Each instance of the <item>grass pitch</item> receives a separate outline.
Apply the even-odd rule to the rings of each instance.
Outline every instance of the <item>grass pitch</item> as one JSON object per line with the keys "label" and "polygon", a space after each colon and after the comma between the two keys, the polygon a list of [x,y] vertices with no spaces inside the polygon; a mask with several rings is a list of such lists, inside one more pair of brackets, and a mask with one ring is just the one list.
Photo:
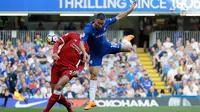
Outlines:
{"label": "grass pitch", "polygon": [[[75,112],[200,112],[200,106],[197,106],[193,107],[126,107],[120,108],[122,107],[110,108],[110,107],[105,108],[101,108],[95,107],[97,108],[92,108],[91,110],[87,111],[85,111],[83,107],[79,108],[74,108]],[[43,108],[0,108],[0,112],[42,112]],[[67,112],[67,110],[66,109],[62,107],[63,108],[54,108],[50,111],[53,112]]]}

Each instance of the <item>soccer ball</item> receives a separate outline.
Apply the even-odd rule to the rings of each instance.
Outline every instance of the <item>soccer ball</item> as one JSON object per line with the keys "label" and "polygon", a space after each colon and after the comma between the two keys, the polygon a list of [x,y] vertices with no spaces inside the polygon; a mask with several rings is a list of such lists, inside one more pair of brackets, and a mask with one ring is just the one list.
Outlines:
{"label": "soccer ball", "polygon": [[46,36],[46,40],[49,45],[54,45],[57,41],[59,37],[57,36],[59,35],[53,34],[49,34]]}

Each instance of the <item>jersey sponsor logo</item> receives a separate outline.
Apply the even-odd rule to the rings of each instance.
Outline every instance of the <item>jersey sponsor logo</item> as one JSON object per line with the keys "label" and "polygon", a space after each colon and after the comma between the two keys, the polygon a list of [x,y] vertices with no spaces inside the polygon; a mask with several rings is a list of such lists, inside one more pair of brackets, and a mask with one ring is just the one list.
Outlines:
{"label": "jersey sponsor logo", "polygon": [[24,108],[31,107],[41,104],[45,103],[49,100],[42,100],[44,101],[40,101],[26,104],[20,104],[20,101],[17,101],[15,105],[16,108]]}
{"label": "jersey sponsor logo", "polygon": [[149,100],[151,99],[147,99],[143,100],[96,100],[97,106],[100,107],[158,107],[159,105],[156,100],[153,99]]}
{"label": "jersey sponsor logo", "polygon": [[93,62],[93,60],[90,60],[89,63],[92,64]]}
{"label": "jersey sponsor logo", "polygon": [[106,36],[106,32],[104,33],[96,36],[96,38],[98,38],[104,36]]}

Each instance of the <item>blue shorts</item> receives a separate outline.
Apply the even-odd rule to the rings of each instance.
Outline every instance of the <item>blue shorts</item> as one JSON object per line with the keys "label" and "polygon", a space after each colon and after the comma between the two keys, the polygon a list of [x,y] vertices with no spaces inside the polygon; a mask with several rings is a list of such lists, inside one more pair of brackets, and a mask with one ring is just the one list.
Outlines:
{"label": "blue shorts", "polygon": [[119,52],[120,52],[122,46],[121,43],[110,43],[109,47],[106,49],[105,50],[103,54],[102,52],[102,55],[95,55],[94,53],[90,53],[90,57],[89,66],[101,66],[102,64],[103,55],[104,57],[106,54],[115,54]]}

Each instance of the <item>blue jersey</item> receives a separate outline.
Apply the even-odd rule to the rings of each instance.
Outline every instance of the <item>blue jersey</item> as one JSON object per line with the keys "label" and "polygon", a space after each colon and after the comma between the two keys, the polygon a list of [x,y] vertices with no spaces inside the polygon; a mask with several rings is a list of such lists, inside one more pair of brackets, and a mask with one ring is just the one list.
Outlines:
{"label": "blue jersey", "polygon": [[107,41],[106,34],[106,32],[108,28],[108,26],[116,22],[116,18],[108,18],[110,19],[106,19],[105,24],[103,26],[100,30],[95,29],[92,24],[94,23],[92,22],[91,22],[85,25],[84,32],[84,34],[82,38],[81,39],[82,41],[87,42],[89,46],[90,52],[91,55],[100,56],[101,56],[105,55],[110,47],[111,43]]}

